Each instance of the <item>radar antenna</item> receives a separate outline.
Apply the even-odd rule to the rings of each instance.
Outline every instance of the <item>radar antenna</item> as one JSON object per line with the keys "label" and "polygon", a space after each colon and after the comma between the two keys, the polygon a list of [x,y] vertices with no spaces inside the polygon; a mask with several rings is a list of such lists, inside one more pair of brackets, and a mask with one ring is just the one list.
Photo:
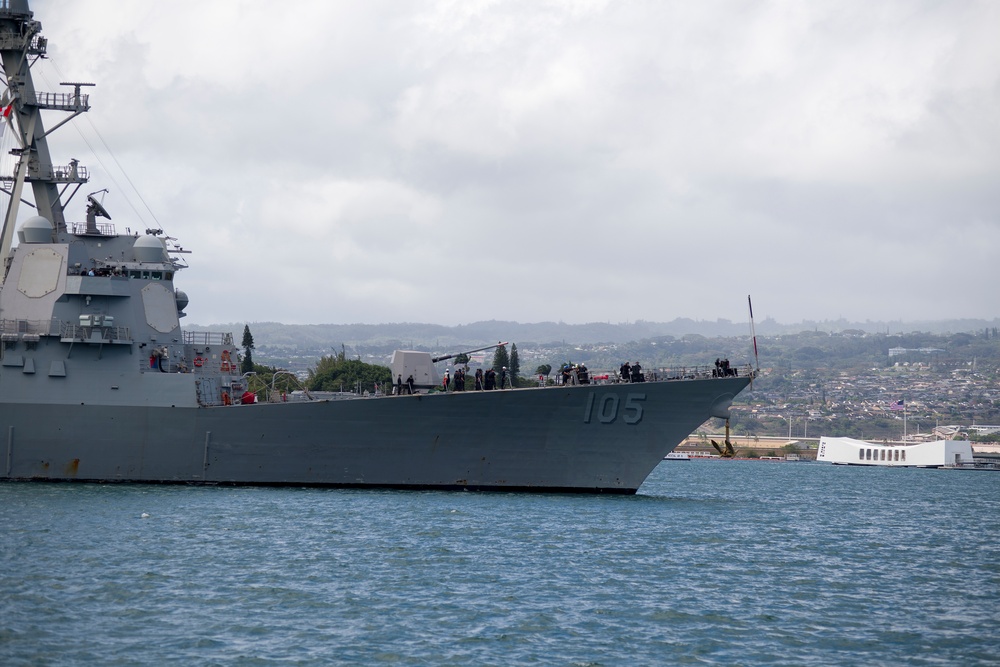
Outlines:
{"label": "radar antenna", "polygon": [[111,220],[111,216],[103,206],[94,196],[102,192],[107,193],[107,188],[99,191],[89,194],[87,198],[88,202],[87,211],[87,234],[99,234],[96,221],[98,216]]}

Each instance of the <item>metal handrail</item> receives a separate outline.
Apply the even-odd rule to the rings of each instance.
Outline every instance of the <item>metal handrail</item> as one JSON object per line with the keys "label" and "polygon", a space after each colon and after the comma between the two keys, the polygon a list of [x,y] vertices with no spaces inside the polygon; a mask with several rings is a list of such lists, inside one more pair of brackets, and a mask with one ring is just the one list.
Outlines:
{"label": "metal handrail", "polygon": [[26,103],[36,106],[48,108],[69,109],[89,109],[89,94],[63,93],[41,92],[36,92],[33,100],[29,97],[25,98]]}
{"label": "metal handrail", "polygon": [[100,333],[100,340],[105,341],[129,341],[131,340],[129,327],[121,326],[81,326],[73,323],[63,322],[61,328],[60,334],[62,338],[85,342],[93,340],[92,336],[94,332]]}
{"label": "metal handrail", "polygon": [[3,319],[0,322],[0,333],[26,334],[49,335],[59,335],[61,332],[61,322],[55,319],[43,320]]}
{"label": "metal handrail", "polygon": [[185,344],[190,345],[224,345],[231,344],[232,338],[232,332],[185,331],[183,335]]}

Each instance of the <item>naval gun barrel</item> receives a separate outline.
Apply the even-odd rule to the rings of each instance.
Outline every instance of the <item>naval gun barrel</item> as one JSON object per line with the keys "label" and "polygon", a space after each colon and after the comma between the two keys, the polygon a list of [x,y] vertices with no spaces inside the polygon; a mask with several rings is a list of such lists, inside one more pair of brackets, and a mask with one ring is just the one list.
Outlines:
{"label": "naval gun barrel", "polygon": [[463,354],[468,355],[477,352],[496,348],[506,346],[509,342],[499,342],[496,344],[484,347],[459,353],[455,353],[439,357],[432,358],[432,363],[436,363],[440,361],[444,361]]}

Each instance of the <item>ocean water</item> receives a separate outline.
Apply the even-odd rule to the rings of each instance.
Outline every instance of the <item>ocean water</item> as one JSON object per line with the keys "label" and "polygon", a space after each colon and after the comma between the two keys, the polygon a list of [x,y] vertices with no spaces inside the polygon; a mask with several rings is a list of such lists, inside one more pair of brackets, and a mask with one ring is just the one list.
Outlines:
{"label": "ocean water", "polygon": [[0,665],[318,665],[322,664],[457,665],[1000,665],[1000,473],[841,467],[815,463],[697,461],[662,463],[635,497],[124,485],[0,484]]}

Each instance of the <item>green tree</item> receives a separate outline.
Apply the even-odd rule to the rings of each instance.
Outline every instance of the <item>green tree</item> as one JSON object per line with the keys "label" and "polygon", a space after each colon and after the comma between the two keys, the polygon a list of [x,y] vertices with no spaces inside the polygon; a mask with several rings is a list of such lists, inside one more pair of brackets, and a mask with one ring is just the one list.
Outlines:
{"label": "green tree", "polygon": [[255,347],[253,337],[247,324],[244,329],[242,341],[243,353],[243,358],[241,362],[241,373],[253,372],[255,365],[252,358],[252,351]]}
{"label": "green tree", "polygon": [[374,391],[377,386],[384,391],[392,383],[391,372],[387,367],[363,362],[359,359],[347,359],[343,346],[340,352],[331,356],[323,356],[309,372],[307,383],[308,389],[316,391]]}
{"label": "green tree", "polygon": [[519,360],[516,344],[512,342],[509,360],[509,370],[512,386],[516,387],[519,386],[519,373],[520,369]]}
{"label": "green tree", "polygon": [[470,360],[468,354],[464,353],[459,353],[455,358],[454,362],[457,367],[463,366],[468,364]]}
{"label": "green tree", "polygon": [[507,350],[505,346],[500,346],[496,348],[494,356],[492,367],[495,372],[499,375],[503,367],[510,367],[510,358]]}
{"label": "green tree", "polygon": [[536,370],[536,374],[547,376],[550,375],[552,369],[551,365],[547,364],[541,364]]}

